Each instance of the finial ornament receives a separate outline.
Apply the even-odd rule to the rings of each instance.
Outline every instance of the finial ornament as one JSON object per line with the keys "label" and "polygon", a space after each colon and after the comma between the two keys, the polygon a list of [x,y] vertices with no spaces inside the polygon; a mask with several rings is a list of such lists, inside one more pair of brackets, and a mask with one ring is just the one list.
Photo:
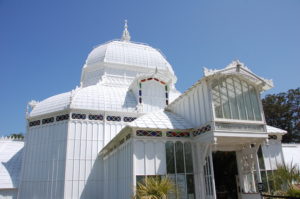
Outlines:
{"label": "finial ornament", "polygon": [[130,37],[131,39],[130,34],[128,30],[127,20],[125,20],[124,30],[123,31],[122,40],[125,41],[130,41]]}

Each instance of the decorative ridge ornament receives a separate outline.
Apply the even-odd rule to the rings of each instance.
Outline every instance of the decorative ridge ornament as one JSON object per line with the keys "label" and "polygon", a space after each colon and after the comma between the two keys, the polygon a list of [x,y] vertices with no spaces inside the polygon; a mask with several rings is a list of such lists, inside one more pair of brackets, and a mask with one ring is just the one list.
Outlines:
{"label": "decorative ridge ornament", "polygon": [[123,32],[121,40],[124,41],[128,41],[126,42],[130,41],[131,37],[130,38],[130,34],[128,30],[127,20],[125,20],[125,23]]}

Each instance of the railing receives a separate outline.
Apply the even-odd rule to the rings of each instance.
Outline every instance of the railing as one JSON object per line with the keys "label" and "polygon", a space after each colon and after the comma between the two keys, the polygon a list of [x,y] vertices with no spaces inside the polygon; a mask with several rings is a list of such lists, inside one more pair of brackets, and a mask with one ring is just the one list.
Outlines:
{"label": "railing", "polygon": [[267,195],[263,194],[261,195],[263,198],[264,199],[276,198],[281,199],[281,198],[288,199],[300,199],[300,197],[285,196],[281,196]]}

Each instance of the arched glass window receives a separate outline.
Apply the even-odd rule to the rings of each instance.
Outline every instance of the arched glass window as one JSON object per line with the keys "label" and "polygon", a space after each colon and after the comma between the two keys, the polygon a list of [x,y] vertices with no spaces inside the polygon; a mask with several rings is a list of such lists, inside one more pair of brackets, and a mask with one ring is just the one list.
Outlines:
{"label": "arched glass window", "polygon": [[217,118],[231,119],[242,120],[253,120],[260,121],[262,120],[257,93],[254,87],[249,84],[245,81],[243,81],[235,77],[228,77],[223,79],[215,81],[212,85],[212,97],[214,106],[215,116]]}

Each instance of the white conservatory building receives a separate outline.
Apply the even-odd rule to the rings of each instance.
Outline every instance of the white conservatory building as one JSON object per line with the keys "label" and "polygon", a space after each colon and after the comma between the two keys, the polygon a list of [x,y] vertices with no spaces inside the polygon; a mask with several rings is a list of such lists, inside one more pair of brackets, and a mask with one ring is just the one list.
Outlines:
{"label": "white conservatory building", "polygon": [[[229,197],[242,199],[259,198],[257,183],[265,183],[265,189],[271,189],[272,185],[268,181],[268,177],[277,165],[284,162],[281,144],[281,138],[285,131],[266,125],[259,93],[272,88],[273,83],[255,74],[241,62],[234,61],[224,68],[219,70],[204,69],[204,76],[189,89],[182,94],[176,89],[175,84],[177,79],[172,67],[160,51],[147,45],[130,41],[130,37],[126,24],[122,38],[95,47],[88,56],[82,70],[80,84],[72,91],[56,95],[39,102],[30,101],[27,116],[28,123],[23,154],[22,167],[18,185],[16,187],[18,199],[91,199],[95,198],[112,199],[128,199],[133,196],[137,182],[151,176],[169,177],[177,185],[180,194],[177,198],[184,199],[208,199]],[[5,198],[17,198],[8,194]]]}

